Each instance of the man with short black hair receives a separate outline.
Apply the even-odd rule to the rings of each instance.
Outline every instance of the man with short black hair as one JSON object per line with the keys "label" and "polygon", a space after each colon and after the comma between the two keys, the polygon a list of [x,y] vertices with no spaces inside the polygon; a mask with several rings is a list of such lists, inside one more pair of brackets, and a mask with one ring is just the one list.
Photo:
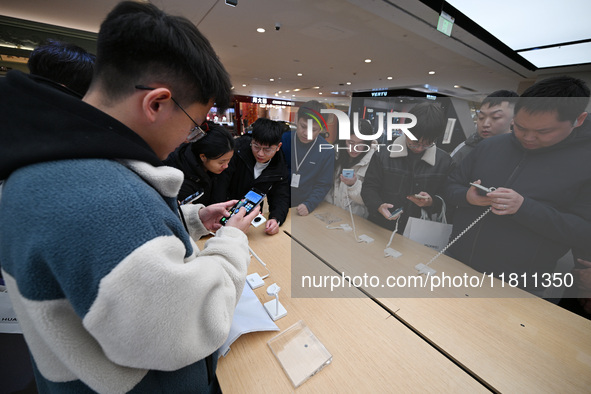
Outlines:
{"label": "man with short black hair", "polygon": [[[296,131],[284,132],[282,139],[282,149],[286,157],[291,177],[291,206],[296,208],[298,215],[305,216],[312,212],[323,200],[332,186],[335,158],[334,149],[321,149],[321,145],[326,147],[328,143],[321,133],[327,131],[327,125],[324,117],[321,112],[326,106],[315,100],[310,100],[302,105],[299,109],[297,115]],[[311,124],[311,135],[307,134]]]}
{"label": "man with short black hair", "polygon": [[87,91],[90,85],[92,78],[96,56],[87,52],[85,49],[70,43],[54,40],[47,40],[47,42],[34,49],[29,58],[27,65],[31,74],[46,78],[63,87],[67,88],[66,93],[73,93],[81,98]]}
{"label": "man with short black hair", "polygon": [[[15,70],[0,81],[0,116],[4,121],[0,138],[0,178],[7,178],[0,203],[0,259],[7,289],[34,360],[36,380],[40,392],[138,392],[220,392],[215,372],[218,349],[227,338],[235,307],[242,292],[250,259],[246,231],[259,209],[246,216],[243,209],[221,228],[220,220],[235,201],[208,206],[199,205],[177,206],[177,195],[183,180],[182,171],[162,165],[162,160],[182,142],[197,140],[202,133],[200,127],[214,101],[223,109],[229,102],[231,84],[226,71],[207,40],[188,19],[167,15],[150,3],[129,1],[118,4],[107,16],[98,33],[96,72],[91,87],[82,100],[61,93]],[[220,229],[200,252],[193,239]]]}
{"label": "man with short black hair", "polygon": [[515,102],[518,95],[516,92],[508,90],[498,90],[487,96],[483,101],[477,115],[477,131],[471,135],[463,142],[457,146],[451,154],[451,156],[456,164],[458,163],[474,149],[478,143],[487,138],[503,134],[509,133],[512,120]]}
{"label": "man with short black hair", "polygon": [[[449,202],[457,206],[454,217],[452,239],[474,222],[490,208],[491,212],[485,216],[456,242],[448,251],[451,256],[482,272],[505,275],[506,282],[510,273],[519,279],[513,283],[538,295],[542,294],[544,289],[540,280],[535,287],[534,275],[552,274],[557,260],[573,247],[576,257],[590,259],[589,236],[591,232],[591,162],[588,157],[591,150],[591,130],[585,109],[589,101],[590,90],[582,80],[564,76],[543,80],[528,88],[516,102],[513,123],[513,132],[483,141],[467,156],[450,176],[447,191]],[[474,182],[497,190],[482,194],[469,182]]]}
{"label": "man with short black hair", "polygon": [[264,118],[259,118],[252,124],[252,134],[240,137],[236,142],[235,153],[225,171],[220,174],[217,180],[215,201],[225,201],[229,199],[241,199],[253,187],[266,194],[269,205],[269,218],[265,224],[265,232],[270,235],[278,233],[280,225],[285,221],[290,205],[289,173],[283,152],[281,150],[281,139],[285,126],[278,122]]}

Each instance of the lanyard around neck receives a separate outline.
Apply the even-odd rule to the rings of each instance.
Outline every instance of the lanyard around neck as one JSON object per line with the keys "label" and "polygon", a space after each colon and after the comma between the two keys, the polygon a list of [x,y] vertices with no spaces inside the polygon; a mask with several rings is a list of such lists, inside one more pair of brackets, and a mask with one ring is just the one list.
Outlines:
{"label": "lanyard around neck", "polygon": [[295,155],[296,173],[299,172],[299,169],[314,146],[316,142],[318,137],[314,140],[310,147],[300,162],[298,164],[297,144],[297,142],[296,137],[297,133],[294,133],[294,151]]}

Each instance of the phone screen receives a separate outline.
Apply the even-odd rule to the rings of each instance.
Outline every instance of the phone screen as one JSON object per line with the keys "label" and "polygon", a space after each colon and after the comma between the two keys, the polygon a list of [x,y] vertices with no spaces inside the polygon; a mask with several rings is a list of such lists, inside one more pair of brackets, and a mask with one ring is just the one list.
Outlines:
{"label": "phone screen", "polygon": [[265,195],[262,193],[252,190],[250,190],[243,198],[230,209],[230,217],[224,217],[220,220],[220,224],[225,225],[229,218],[239,211],[240,208],[243,207],[246,209],[246,214],[250,213],[263,199]]}

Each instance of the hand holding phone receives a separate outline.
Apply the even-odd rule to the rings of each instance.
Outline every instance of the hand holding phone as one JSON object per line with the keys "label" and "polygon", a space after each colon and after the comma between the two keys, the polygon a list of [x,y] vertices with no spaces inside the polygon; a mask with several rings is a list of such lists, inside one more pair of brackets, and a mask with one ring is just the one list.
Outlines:
{"label": "hand holding phone", "polygon": [[350,179],[353,178],[354,174],[354,170],[352,169],[343,169],[342,172],[343,177],[346,178]]}
{"label": "hand holding phone", "polygon": [[397,218],[403,212],[403,208],[398,208],[392,212],[388,218],[388,220],[393,220]]}
{"label": "hand holding phone", "polygon": [[265,194],[253,188],[239,201],[229,210],[230,216],[224,217],[220,220],[221,225],[225,225],[228,221],[228,220],[240,210],[243,206],[246,210],[245,215],[246,216],[256,208],[261,203],[265,196]]}
{"label": "hand holding phone", "polygon": [[476,183],[470,182],[470,185],[475,187],[484,192],[489,193],[495,190],[495,188],[488,188]]}

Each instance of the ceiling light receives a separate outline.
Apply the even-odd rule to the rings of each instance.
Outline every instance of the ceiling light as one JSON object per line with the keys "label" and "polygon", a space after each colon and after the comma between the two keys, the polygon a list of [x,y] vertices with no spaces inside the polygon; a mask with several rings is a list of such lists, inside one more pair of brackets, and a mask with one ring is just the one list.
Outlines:
{"label": "ceiling light", "polygon": [[247,85],[246,84],[242,84],[242,87],[246,87]]}
{"label": "ceiling light", "polygon": [[315,87],[312,88],[314,89],[319,89],[320,87],[319,86],[315,86]]}
{"label": "ceiling light", "polygon": [[297,76],[300,77],[304,75],[302,73],[298,73]]}
{"label": "ceiling light", "polygon": [[320,92],[319,91],[319,95],[322,95],[324,93]]}
{"label": "ceiling light", "polygon": [[460,85],[454,85],[454,88],[460,88]]}
{"label": "ceiling light", "polygon": [[272,78],[269,79],[270,82],[274,82],[274,79]]}
{"label": "ceiling light", "polygon": [[429,71],[428,74],[430,75],[434,75],[435,73],[435,71]]}
{"label": "ceiling light", "polygon": [[370,63],[373,61],[370,59],[365,59],[365,63]]}
{"label": "ceiling light", "polygon": [[265,29],[260,27],[258,29],[257,27],[257,32],[262,33],[266,32],[265,31]]}
{"label": "ceiling light", "polygon": [[390,76],[387,77],[388,80],[392,80],[394,78]]}
{"label": "ceiling light", "polygon": [[294,89],[294,92],[299,92],[300,90],[301,89],[298,88]]}
{"label": "ceiling light", "polygon": [[345,84],[350,85],[351,85],[351,82],[348,82]]}

